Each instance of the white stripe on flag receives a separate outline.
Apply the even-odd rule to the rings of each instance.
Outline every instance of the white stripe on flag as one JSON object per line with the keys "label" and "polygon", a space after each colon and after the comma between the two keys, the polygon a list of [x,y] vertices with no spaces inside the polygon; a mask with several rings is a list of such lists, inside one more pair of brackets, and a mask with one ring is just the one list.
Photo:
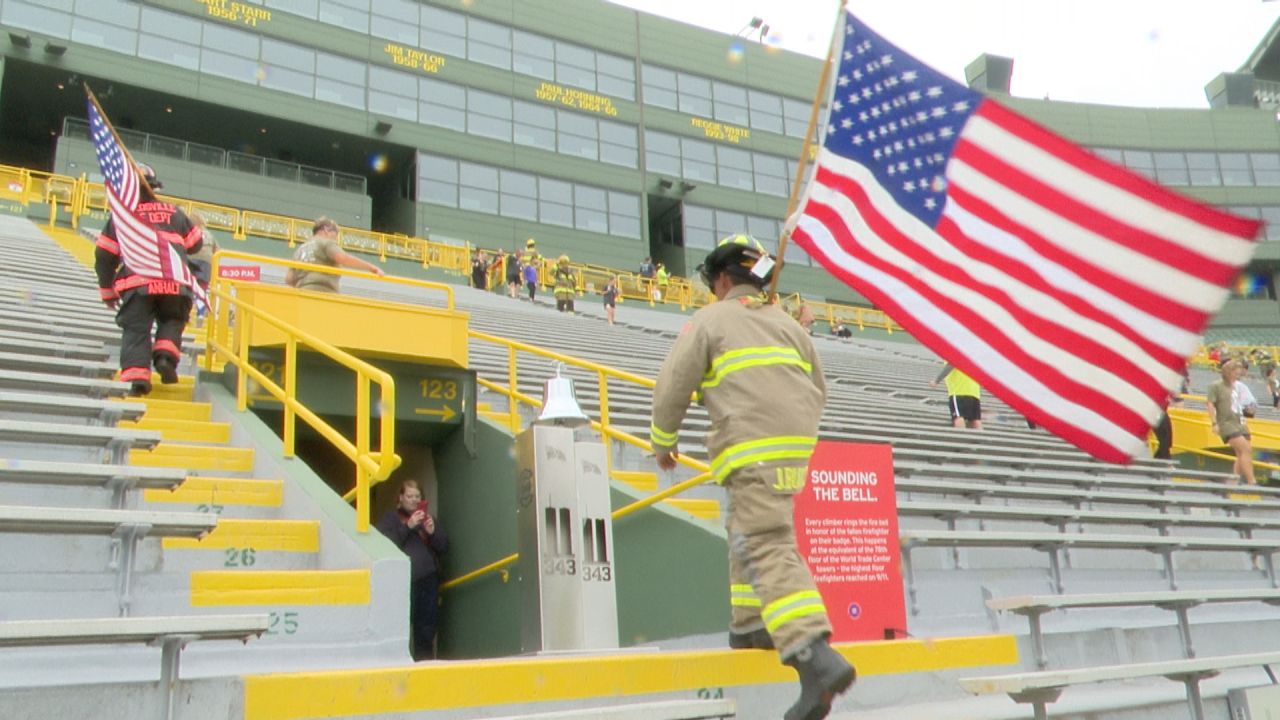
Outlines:
{"label": "white stripe on flag", "polygon": [[1189,357],[1199,346],[1199,335],[1191,333],[1143,310],[1093,284],[1070,269],[1050,260],[1030,247],[1020,238],[988,223],[968,210],[953,198],[945,207],[943,214],[952,220],[967,237],[1000,254],[1024,264],[1040,275],[1049,284],[1066,294],[1073,295],[1117,318],[1135,335],[1180,357]]}
{"label": "white stripe on flag", "polygon": [[[895,277],[884,273],[849,254],[840,246],[823,223],[808,215],[802,215],[796,226],[809,237],[818,252],[826,256],[827,260],[845,269],[894,298],[904,312],[932,328],[938,334],[952,341],[965,357],[988,374],[1002,379],[1008,388],[1027,403],[1068,424],[1129,458],[1146,451],[1146,444],[1096,412],[1060,396],[970,331],[964,324],[944,313],[925,297]],[[856,213],[851,216],[843,216],[853,234],[861,238],[872,234]]]}
{"label": "white stripe on flag", "polygon": [[1057,247],[1102,270],[1121,269],[1126,280],[1164,299],[1206,312],[1221,305],[1227,295],[1226,289],[1168,265],[1151,256],[1124,246],[1077,224],[1035,202],[1021,191],[1007,187],[960,160],[952,158],[947,169],[948,182],[999,208],[1014,221],[1026,227]]}
{"label": "white stripe on flag", "polygon": [[1133,194],[1060,159],[1036,145],[1017,136],[981,115],[973,115],[963,130],[963,140],[972,143],[1050,186],[1070,190],[1069,194],[1102,215],[1109,216],[1138,229],[1158,236],[1216,262],[1234,265],[1246,264],[1254,253],[1254,243],[1234,235],[1213,229]]}

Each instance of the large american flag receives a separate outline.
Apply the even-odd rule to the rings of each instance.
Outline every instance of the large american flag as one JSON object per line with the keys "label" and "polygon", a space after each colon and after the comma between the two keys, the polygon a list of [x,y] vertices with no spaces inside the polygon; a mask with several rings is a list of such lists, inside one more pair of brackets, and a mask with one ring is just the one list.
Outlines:
{"label": "large american flag", "polygon": [[1094,155],[928,67],[885,40],[847,12],[837,38],[829,118],[791,237],[831,272],[870,299],[917,338],[1030,419],[1100,459],[1121,463],[1146,451],[1146,437],[1189,357],[1199,347],[1199,334],[1227,298],[1228,288],[1251,257],[1260,223],[1230,215],[1177,194]]}
{"label": "large american flag", "polygon": [[191,288],[199,294],[185,259],[185,250],[181,256],[174,243],[176,234],[160,231],[136,212],[141,196],[141,181],[134,165],[127,155],[96,103],[90,98],[88,102],[88,115],[91,135],[100,169],[104,177],[112,223],[123,261],[134,273],[147,278],[176,281]]}

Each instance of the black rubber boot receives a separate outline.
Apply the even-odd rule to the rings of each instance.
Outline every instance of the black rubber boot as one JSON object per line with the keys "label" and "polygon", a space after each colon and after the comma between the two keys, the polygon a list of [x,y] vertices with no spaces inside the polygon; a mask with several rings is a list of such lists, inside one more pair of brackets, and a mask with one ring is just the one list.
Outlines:
{"label": "black rubber boot", "polygon": [[131,388],[128,394],[129,397],[142,397],[147,395],[153,390],[150,381],[131,381]]}
{"label": "black rubber boot", "polygon": [[761,628],[756,630],[745,633],[737,633],[730,630],[729,637],[729,647],[732,649],[754,649],[771,650],[775,647],[771,637],[765,629]]}
{"label": "black rubber boot", "polygon": [[785,714],[785,720],[820,720],[828,715],[834,697],[848,689],[854,682],[856,675],[854,668],[839,654],[831,649],[825,637],[815,641],[784,662],[797,670],[801,686],[800,698]]}
{"label": "black rubber boot", "polygon": [[163,384],[176,384],[179,380],[177,369],[177,362],[172,356],[162,353],[157,353],[154,357],[153,363],[156,370],[160,377]]}

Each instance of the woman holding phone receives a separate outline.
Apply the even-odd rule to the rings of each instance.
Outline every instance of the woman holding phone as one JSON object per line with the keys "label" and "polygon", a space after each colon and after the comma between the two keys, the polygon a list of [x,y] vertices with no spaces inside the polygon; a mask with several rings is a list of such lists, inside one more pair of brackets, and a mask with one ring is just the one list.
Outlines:
{"label": "woman holding phone", "polygon": [[428,502],[423,499],[419,483],[413,479],[402,482],[396,508],[385,514],[377,524],[378,529],[409,557],[411,568],[410,611],[412,654],[415,660],[434,659],[436,630],[438,618],[438,595],[440,572],[439,556],[448,550],[448,539],[428,511]]}

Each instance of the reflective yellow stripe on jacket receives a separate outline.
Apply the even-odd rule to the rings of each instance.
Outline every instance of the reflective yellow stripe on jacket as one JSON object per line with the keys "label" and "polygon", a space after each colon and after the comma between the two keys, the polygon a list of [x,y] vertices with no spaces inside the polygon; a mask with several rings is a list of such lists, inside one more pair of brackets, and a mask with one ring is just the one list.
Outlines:
{"label": "reflective yellow stripe on jacket", "polygon": [[712,361],[701,385],[702,389],[716,386],[731,373],[748,368],[775,365],[796,365],[808,373],[812,373],[812,364],[804,360],[796,348],[779,346],[741,347],[724,353]]}
{"label": "reflective yellow stripe on jacket", "polygon": [[781,460],[796,460],[807,461],[813,452],[817,441],[817,437],[795,436],[777,436],[760,438],[730,446],[715,457],[711,463],[712,478],[718,483],[722,483],[733,471],[752,464]]}
{"label": "reflective yellow stripe on jacket", "polygon": [[762,604],[761,599],[755,593],[751,584],[731,584],[731,606],[760,608]]}
{"label": "reflective yellow stripe on jacket", "polygon": [[826,610],[820,595],[816,590],[806,590],[787,595],[765,606],[761,612],[761,616],[769,633],[773,633],[785,623],[798,617],[819,614],[825,615]]}
{"label": "reflective yellow stripe on jacket", "polygon": [[672,447],[676,445],[678,440],[678,432],[666,432],[659,428],[655,425],[651,424],[650,433],[650,443],[656,447]]}

